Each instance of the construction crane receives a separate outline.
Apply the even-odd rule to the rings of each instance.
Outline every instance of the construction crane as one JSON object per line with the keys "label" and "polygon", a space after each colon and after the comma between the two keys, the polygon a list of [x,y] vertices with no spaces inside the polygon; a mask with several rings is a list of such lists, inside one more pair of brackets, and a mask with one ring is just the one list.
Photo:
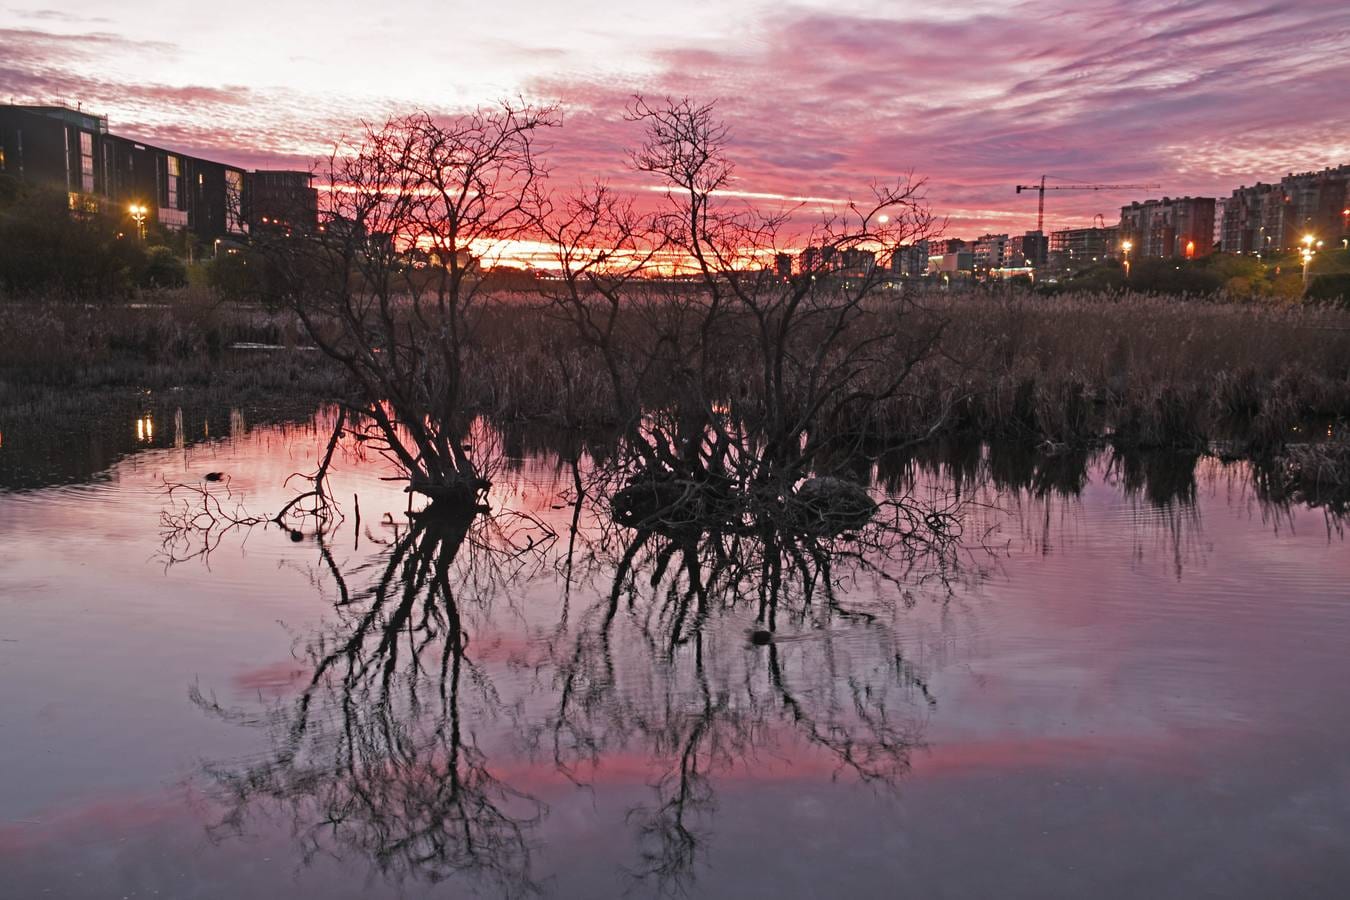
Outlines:
{"label": "construction crane", "polygon": [[1044,218],[1045,190],[1090,190],[1094,191],[1107,190],[1143,190],[1160,189],[1161,185],[1153,184],[1081,184],[1051,185],[1047,186],[1046,181],[1049,176],[1042,175],[1038,184],[1016,186],[1016,193],[1034,190],[1038,192],[1038,209],[1037,232],[1044,235]]}

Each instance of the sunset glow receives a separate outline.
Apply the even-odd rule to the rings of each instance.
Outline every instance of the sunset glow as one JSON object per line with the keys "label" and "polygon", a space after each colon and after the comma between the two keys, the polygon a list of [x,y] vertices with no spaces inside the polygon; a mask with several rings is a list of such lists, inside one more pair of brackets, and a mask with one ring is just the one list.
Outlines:
{"label": "sunset glow", "polygon": [[[1350,157],[1350,139],[1338,115],[1350,64],[1334,44],[1350,23],[1344,4],[1305,0],[1273,7],[1250,0],[1221,4],[1091,2],[1056,6],[977,2],[940,10],[916,3],[843,2],[683,4],[678,12],[643,0],[619,9],[592,1],[549,7],[509,0],[485,10],[395,1],[361,15],[312,2],[176,8],[169,26],[159,5],[133,0],[119,6],[71,2],[57,8],[8,7],[0,11],[0,88],[17,102],[63,99],[108,116],[116,132],[249,166],[305,167],[363,121],[419,107],[446,113],[506,97],[561,104],[564,120],[545,148],[557,184],[602,178],[625,190],[650,190],[625,167],[635,128],[622,117],[624,101],[636,92],[715,99],[730,128],[737,181],[728,194],[757,204],[797,203],[825,207],[865,192],[869,181],[910,173],[928,180],[928,199],[953,234],[1034,228],[1035,199],[1013,194],[1012,186],[1045,173],[1073,180],[1159,183],[1167,194],[1223,195],[1237,185],[1341,163]],[[1109,193],[1059,195],[1047,203],[1047,229],[1088,223],[1137,198]]]}

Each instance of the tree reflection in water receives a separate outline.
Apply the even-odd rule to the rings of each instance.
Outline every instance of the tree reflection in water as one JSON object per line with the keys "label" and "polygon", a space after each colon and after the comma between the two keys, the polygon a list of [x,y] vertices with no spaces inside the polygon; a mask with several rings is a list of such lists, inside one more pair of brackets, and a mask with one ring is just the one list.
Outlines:
{"label": "tree reflection in water", "polygon": [[[610,498],[609,507],[622,528],[599,528],[585,550],[589,570],[599,575],[595,602],[549,648],[554,710],[534,723],[532,748],[576,781],[602,780],[607,757],[636,753],[655,769],[652,801],[631,810],[628,818],[638,837],[637,862],[629,874],[665,889],[686,888],[699,870],[715,804],[714,776],[758,773],[770,759],[824,759],[836,775],[891,787],[906,773],[932,698],[926,684],[902,655],[884,613],[913,599],[909,589],[926,577],[942,578],[961,528],[956,506],[894,499],[873,500],[854,482],[828,477],[805,480],[802,469],[776,470],[743,439],[726,455],[682,453],[671,439],[661,453],[616,454],[627,462],[598,473],[590,494]],[[649,445],[656,427],[640,437]]]}
{"label": "tree reflection in water", "polygon": [[382,874],[399,880],[410,876],[434,882],[462,875],[488,882],[512,895],[532,891],[529,833],[544,812],[541,804],[493,776],[471,724],[500,705],[498,696],[470,654],[465,609],[480,610],[501,583],[536,562],[552,535],[534,519],[505,515],[486,518],[472,510],[455,515],[431,514],[415,518],[406,533],[398,534],[375,564],[374,582],[367,590],[349,591],[349,580],[325,554],[337,592],[337,622],[305,648],[314,673],[296,700],[261,717],[249,716],[195,692],[192,699],[214,715],[269,730],[274,748],[263,760],[239,766],[209,765],[205,772],[224,813],[212,830],[218,835],[244,833],[252,816],[279,810],[289,817],[307,862],[321,853],[368,856]]}
{"label": "tree reflection in water", "polygon": [[[435,881],[457,877],[512,895],[538,890],[530,854],[546,806],[501,778],[501,764],[520,751],[482,738],[490,721],[508,719],[521,730],[527,755],[580,784],[601,783],[613,754],[635,752],[654,773],[651,800],[628,813],[638,844],[632,874],[664,888],[686,887],[699,871],[720,775],[754,774],[768,759],[826,758],[834,775],[890,787],[906,773],[933,696],[902,653],[885,617],[924,572],[937,572],[959,530],[953,512],[883,501],[871,517],[855,517],[845,529],[754,516],[722,517],[710,526],[647,520],[634,529],[616,524],[603,485],[615,483],[615,473],[592,466],[585,485],[579,468],[566,541],[528,514],[474,511],[456,515],[438,510],[417,517],[372,560],[344,572],[321,542],[319,554],[337,617],[302,646],[313,673],[297,697],[257,715],[194,692],[194,700],[212,715],[268,731],[271,749],[262,759],[209,765],[204,772],[211,798],[223,808],[212,830],[217,836],[240,835],[266,818],[288,821],[307,861],[321,854],[369,858],[383,877]],[[557,579],[592,600],[582,614],[569,616],[565,602],[549,639],[532,645],[528,679],[512,679],[509,697],[498,694],[493,673],[475,659],[472,633],[491,622],[493,599],[539,578]],[[913,540],[914,533],[929,535],[940,518],[944,538]]]}
{"label": "tree reflection in water", "polygon": [[[1051,527],[1051,504],[1074,504],[1094,467],[1142,509],[1138,522],[1176,546],[1198,529],[1196,459],[1175,454],[1134,456],[1064,452],[1050,457],[1007,447],[951,448],[951,452],[894,454],[852,472],[858,483],[880,483],[867,515],[826,502],[797,482],[768,483],[748,455],[735,467],[674,469],[659,477],[620,446],[607,445],[605,463],[587,462],[575,442],[561,454],[572,461],[568,508],[558,511],[558,531],[525,513],[430,508],[399,529],[376,555],[343,569],[323,537],[318,544],[319,584],[334,604],[331,622],[300,644],[312,674],[297,696],[261,712],[229,708],[195,691],[194,700],[210,714],[267,731],[270,749],[261,757],[206,767],[210,795],[220,808],[213,835],[244,834],[277,817],[291,826],[306,861],[321,855],[370,860],[382,877],[434,882],[454,878],[499,894],[530,894],[542,887],[531,861],[548,811],[542,801],[510,783],[505,767],[529,763],[588,787],[605,785],[626,758],[639,760],[651,792],[626,813],[634,844],[628,875],[655,890],[688,890],[706,867],[720,792],[777,777],[779,765],[890,791],[905,777],[937,697],[906,655],[891,612],[912,602],[928,577],[942,588],[966,567],[953,568],[953,543],[984,516],[1007,516],[1033,529]],[[502,602],[530,585],[556,587],[557,607],[529,609],[528,640],[508,663],[475,654],[474,636],[501,629]],[[915,501],[932,483],[962,495],[959,504]],[[1207,479],[1222,477],[1219,463],[1207,463]],[[1048,535],[1035,546],[1054,552]]]}
{"label": "tree reflection in water", "polygon": [[[662,888],[685,887],[697,873],[715,806],[714,776],[753,773],[775,759],[827,758],[834,775],[892,787],[909,769],[928,707],[936,702],[921,677],[898,650],[899,643],[880,613],[884,598],[874,597],[872,609],[840,603],[837,580],[866,572],[876,561],[855,550],[835,556],[829,546],[765,528],[750,536],[720,533],[672,536],[641,532],[619,546],[612,589],[581,617],[580,627],[554,648],[555,711],[534,726],[535,749],[580,783],[602,778],[607,756],[636,751],[655,767],[651,801],[628,813],[639,842],[633,877],[653,880]],[[762,619],[779,622],[780,631],[750,629]]]}

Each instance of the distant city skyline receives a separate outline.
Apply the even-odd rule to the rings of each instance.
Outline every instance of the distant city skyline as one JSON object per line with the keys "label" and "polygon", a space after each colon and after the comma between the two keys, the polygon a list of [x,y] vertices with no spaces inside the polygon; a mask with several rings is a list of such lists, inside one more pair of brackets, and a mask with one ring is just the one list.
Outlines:
{"label": "distant city skyline", "polygon": [[[302,167],[360,122],[419,107],[444,114],[506,96],[562,104],[565,125],[547,137],[548,153],[559,186],[598,176],[625,190],[645,191],[651,183],[625,169],[623,149],[637,142],[636,128],[622,119],[623,102],[635,92],[715,99],[730,129],[738,193],[768,207],[802,200],[809,210],[864,193],[869,181],[911,172],[929,181],[928,200],[951,234],[1020,233],[1035,228],[1036,195],[1012,190],[1044,173],[1075,181],[1159,183],[1147,196],[1227,195],[1239,185],[1350,161],[1343,111],[1350,61],[1336,42],[1350,24],[1345,4],[1303,0],[1272,7],[1258,3],[1101,2],[1036,4],[970,2],[951,9],[871,0],[774,5],[756,2],[667,5],[580,2],[550,7],[508,0],[482,8],[391,1],[358,15],[314,2],[166,8],[148,0],[130,0],[118,7],[70,2],[59,9],[0,6],[0,99],[31,102],[65,99],[109,118],[115,131],[250,167]],[[1046,230],[1085,225],[1099,212],[1109,221],[1141,192],[1065,193],[1047,197]]]}

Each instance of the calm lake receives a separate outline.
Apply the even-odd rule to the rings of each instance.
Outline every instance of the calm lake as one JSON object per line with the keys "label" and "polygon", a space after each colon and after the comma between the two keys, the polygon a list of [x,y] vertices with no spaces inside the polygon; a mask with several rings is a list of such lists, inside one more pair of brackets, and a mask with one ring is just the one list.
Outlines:
{"label": "calm lake", "polygon": [[[355,444],[336,453],[332,484],[343,515],[322,534],[223,520],[279,511],[323,454],[333,413],[168,409],[138,415],[114,411],[57,430],[0,422],[0,897],[227,897],[690,896],[706,897],[1350,897],[1350,554],[1338,520],[1321,509],[1267,502],[1246,465],[1164,456],[1124,460],[1105,453],[1048,457],[978,447],[883,463],[867,474],[876,499],[895,489],[956,508],[962,546],[942,559],[921,549],[841,545],[810,599],[789,552],[780,571],[759,546],[711,547],[698,535],[635,541],[593,486],[599,449],[527,434],[490,435],[496,466],[490,513],[465,524],[410,527],[407,497],[385,461]],[[772,640],[755,639],[757,607],[773,579],[785,597]]]}

